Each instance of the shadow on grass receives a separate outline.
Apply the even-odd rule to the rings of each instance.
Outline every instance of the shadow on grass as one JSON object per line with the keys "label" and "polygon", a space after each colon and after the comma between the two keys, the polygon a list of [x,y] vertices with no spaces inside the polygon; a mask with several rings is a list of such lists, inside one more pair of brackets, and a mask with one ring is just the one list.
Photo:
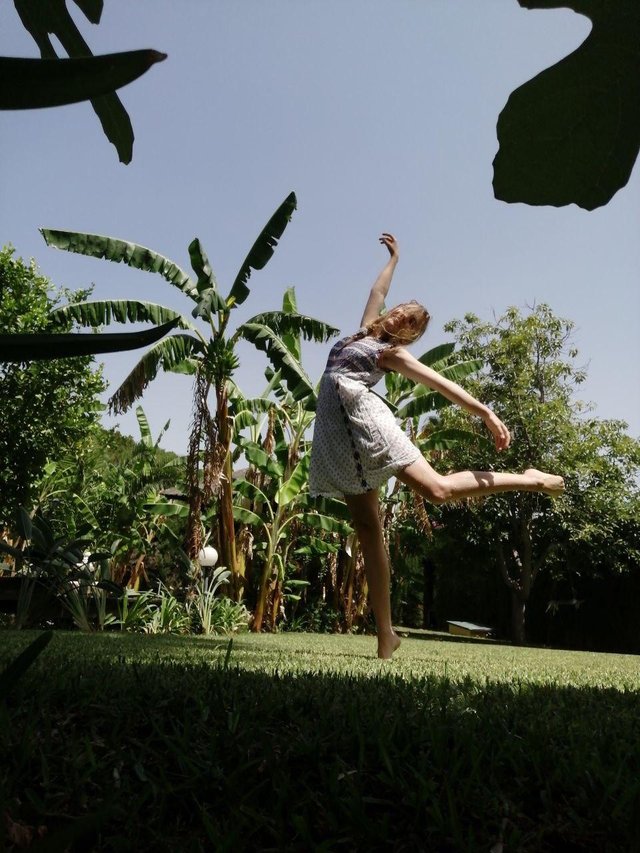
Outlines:
{"label": "shadow on grass", "polygon": [[637,809],[640,796],[639,692],[545,685],[460,682],[434,676],[406,678],[388,668],[362,677],[355,673],[245,671],[233,663],[237,651],[259,653],[254,642],[239,637],[230,646],[227,638],[204,638],[188,644],[181,638],[162,638],[163,657],[151,653],[127,660],[128,642],[110,640],[73,647],[71,642],[53,643],[0,708],[0,753],[3,825],[9,840],[20,832],[33,834],[32,850],[299,850],[484,851],[500,841],[513,851],[628,851],[640,848]]}

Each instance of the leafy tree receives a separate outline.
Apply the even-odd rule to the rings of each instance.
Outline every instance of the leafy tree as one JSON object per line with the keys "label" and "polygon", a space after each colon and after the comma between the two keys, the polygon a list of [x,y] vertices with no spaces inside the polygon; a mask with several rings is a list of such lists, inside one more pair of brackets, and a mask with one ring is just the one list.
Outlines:
{"label": "leafy tree", "polygon": [[585,41],[572,53],[522,85],[511,94],[499,118],[497,129],[500,146],[494,162],[494,196],[502,201],[559,206],[573,203],[590,210],[606,204],[629,179],[640,147],[640,118],[637,107],[640,90],[640,8],[636,0],[517,0],[526,9],[569,8],[591,19],[593,27]]}
{"label": "leafy tree", "polygon": [[[90,355],[69,359],[23,363],[17,362],[0,364],[0,526],[7,528],[13,524],[19,507],[30,503],[34,489],[47,461],[81,448],[99,417],[100,406],[96,397],[106,388],[100,369],[96,368]],[[0,333],[69,331],[75,325],[70,318],[61,326],[51,319],[50,311],[65,297],[74,299],[86,298],[87,291],[74,293],[53,290],[49,281],[38,273],[35,263],[27,264],[13,257],[14,249],[4,248],[0,253]]]}
{"label": "leafy tree", "polygon": [[[543,568],[554,572],[593,571],[603,561],[621,571],[637,564],[638,473],[640,466],[640,444],[624,433],[626,426],[623,422],[599,420],[590,415],[589,407],[574,398],[575,390],[585,377],[585,371],[576,365],[577,351],[571,344],[572,322],[555,316],[548,305],[538,305],[525,316],[515,307],[493,322],[482,322],[472,314],[446,327],[457,336],[462,356],[484,359],[486,367],[469,385],[470,392],[490,405],[508,425],[513,435],[512,445],[498,460],[482,443],[458,444],[443,451],[441,463],[455,469],[489,470],[494,466],[511,470],[535,468],[563,474],[567,486],[566,495],[555,501],[544,495],[521,492],[494,496],[482,502],[466,501],[442,508],[442,526],[436,534],[452,553],[460,536],[476,545],[480,554],[488,554],[510,591],[512,636],[515,642],[525,642],[525,611],[535,579]],[[464,416],[455,409],[441,411],[441,425],[460,425]],[[636,517],[634,541],[629,541]]]}

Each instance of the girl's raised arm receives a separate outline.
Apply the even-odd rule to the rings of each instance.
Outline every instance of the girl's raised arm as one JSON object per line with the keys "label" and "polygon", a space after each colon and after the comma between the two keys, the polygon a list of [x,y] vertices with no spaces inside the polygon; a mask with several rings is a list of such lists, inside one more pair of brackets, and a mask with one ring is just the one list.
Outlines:
{"label": "girl's raised arm", "polygon": [[480,417],[493,435],[496,447],[499,451],[505,449],[510,445],[511,438],[508,428],[495,414],[490,408],[480,402],[454,382],[442,376],[437,372],[423,364],[402,347],[395,347],[382,352],[377,363],[388,370],[396,371],[411,380],[438,392],[451,401],[472,414]]}
{"label": "girl's raised arm", "polygon": [[379,242],[387,247],[390,257],[387,263],[373,284],[361,321],[361,327],[367,326],[377,319],[384,304],[386,296],[389,290],[394,271],[399,258],[399,251],[397,242],[394,236],[389,233],[385,232],[379,237]]}

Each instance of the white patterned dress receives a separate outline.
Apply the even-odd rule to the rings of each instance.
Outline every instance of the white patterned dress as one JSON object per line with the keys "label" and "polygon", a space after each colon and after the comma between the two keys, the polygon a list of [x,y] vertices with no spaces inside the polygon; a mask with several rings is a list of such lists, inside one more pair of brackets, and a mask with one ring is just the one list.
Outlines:
{"label": "white patterned dress", "polygon": [[312,447],[310,471],[310,491],[312,495],[335,496],[361,494],[379,487],[391,477],[421,457],[421,453],[400,428],[389,408],[371,389],[381,379],[385,371],[377,365],[380,354],[391,345],[366,334],[366,328],[355,334],[342,339],[333,346],[320,384]]}

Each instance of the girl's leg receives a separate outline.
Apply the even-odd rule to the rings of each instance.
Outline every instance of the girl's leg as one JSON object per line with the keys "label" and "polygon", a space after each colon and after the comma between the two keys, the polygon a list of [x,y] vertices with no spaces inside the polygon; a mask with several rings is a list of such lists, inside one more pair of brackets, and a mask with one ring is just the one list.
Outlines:
{"label": "girl's leg", "polygon": [[389,659],[400,644],[400,640],[393,630],[391,619],[390,590],[390,574],[389,563],[382,532],[382,525],[380,520],[378,490],[373,490],[361,495],[346,495],[345,500],[352,516],[362,551],[371,605],[375,616],[379,658]]}
{"label": "girl's leg", "polygon": [[532,469],[528,469],[522,474],[491,472],[465,471],[441,476],[423,459],[419,459],[396,475],[399,480],[408,485],[432,503],[441,504],[446,501],[511,491],[521,491],[542,492],[556,497],[564,491],[564,483],[562,477]]}

